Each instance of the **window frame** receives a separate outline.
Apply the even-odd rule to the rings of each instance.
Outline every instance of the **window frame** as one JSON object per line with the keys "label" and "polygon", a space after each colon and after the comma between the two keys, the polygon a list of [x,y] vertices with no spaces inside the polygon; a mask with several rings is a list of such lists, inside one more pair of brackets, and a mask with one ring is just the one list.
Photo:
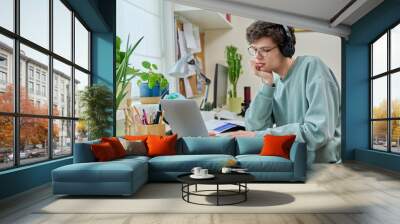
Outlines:
{"label": "window frame", "polygon": [[[13,158],[14,156],[13,166],[0,168],[0,172],[21,167],[45,162],[51,160],[73,156],[75,139],[75,124],[80,118],[75,116],[75,109],[72,105],[70,116],[59,116],[53,115],[53,60],[57,60],[71,67],[71,89],[72,95],[71,104],[74,105],[75,101],[75,90],[74,86],[75,78],[75,69],[87,74],[89,78],[88,86],[92,85],[91,53],[92,45],[91,41],[92,31],[79,15],[72,8],[65,0],[59,0],[67,9],[71,11],[71,16],[70,20],[72,28],[71,33],[71,58],[68,59],[54,52],[53,40],[53,23],[54,19],[53,15],[53,0],[48,0],[49,4],[49,45],[48,49],[27,39],[20,35],[20,0],[14,0],[13,3],[14,16],[13,21],[14,30],[12,31],[0,26],[0,34],[13,40],[13,63],[11,69],[14,81],[14,89],[13,112],[4,112],[0,111],[0,115],[5,117],[10,116],[13,120]],[[20,67],[21,63],[20,58],[20,45],[22,44],[48,56],[49,60],[48,65],[48,76],[46,81],[45,90],[49,93],[45,93],[48,98],[48,111],[46,115],[21,113],[20,108]],[[20,153],[20,118],[46,118],[48,123],[47,148],[48,153],[47,158],[36,162],[21,164]],[[59,120],[71,121],[71,154],[60,156],[54,156],[53,138],[53,122]],[[75,18],[81,23],[88,32],[88,70],[75,63]],[[38,83],[42,84],[41,76],[42,72],[39,73],[39,80],[36,80],[36,68],[33,71],[33,79],[31,79],[29,71],[26,75],[26,81],[33,81],[34,85]],[[32,67],[28,64],[27,70]],[[37,95],[42,97],[42,94]]]}
{"label": "window frame", "polygon": [[[391,30],[400,24],[400,20],[399,20],[387,28],[380,34],[368,44],[369,50],[369,113],[369,140],[370,150],[388,153],[395,154],[400,154],[400,152],[392,152],[392,138],[391,134],[392,130],[392,121],[400,121],[400,117],[392,117],[392,113],[391,88],[391,82],[392,76],[399,72],[400,72],[400,67],[391,69]],[[387,109],[386,118],[373,118],[373,82],[374,80],[382,77],[386,77],[387,95]],[[386,34],[387,36],[387,64],[386,71],[382,73],[374,75],[373,72],[373,44],[378,40]],[[386,121],[387,131],[386,147],[386,151],[381,150],[374,148],[373,123],[375,121]]]}

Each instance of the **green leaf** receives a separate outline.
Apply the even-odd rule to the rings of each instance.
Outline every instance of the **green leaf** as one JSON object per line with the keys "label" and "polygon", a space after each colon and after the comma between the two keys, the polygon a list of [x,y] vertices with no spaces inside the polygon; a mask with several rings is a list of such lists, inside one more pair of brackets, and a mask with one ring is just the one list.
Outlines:
{"label": "green leaf", "polygon": [[147,69],[150,69],[151,63],[147,61],[143,61],[142,64],[143,67]]}
{"label": "green leaf", "polygon": [[116,39],[116,48],[118,52],[120,50],[121,42],[121,38],[117,36]]}
{"label": "green leaf", "polygon": [[158,69],[157,65],[155,64],[151,64],[152,68],[156,70]]}

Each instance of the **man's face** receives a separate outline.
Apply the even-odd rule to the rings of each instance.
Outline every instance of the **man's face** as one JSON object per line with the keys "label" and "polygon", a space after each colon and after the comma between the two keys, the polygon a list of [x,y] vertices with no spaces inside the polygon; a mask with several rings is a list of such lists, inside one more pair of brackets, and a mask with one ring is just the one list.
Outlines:
{"label": "man's face", "polygon": [[258,70],[267,72],[271,72],[277,69],[278,68],[282,61],[284,57],[281,53],[277,44],[269,37],[264,37],[259,39],[252,43],[250,47],[252,48],[255,53],[252,60],[255,62],[257,71]]}

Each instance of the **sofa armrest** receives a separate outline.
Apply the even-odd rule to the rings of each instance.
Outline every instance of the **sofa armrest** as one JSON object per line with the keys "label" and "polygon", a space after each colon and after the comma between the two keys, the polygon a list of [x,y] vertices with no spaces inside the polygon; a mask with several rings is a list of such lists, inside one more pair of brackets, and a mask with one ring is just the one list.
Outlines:
{"label": "sofa armrest", "polygon": [[290,155],[290,159],[293,163],[294,168],[293,173],[293,177],[295,181],[305,181],[306,179],[307,165],[307,154],[306,143],[294,142],[291,148]]}
{"label": "sofa armrest", "polygon": [[94,141],[85,142],[79,143],[75,143],[74,146],[73,159],[73,163],[78,163],[95,162],[96,160],[91,150],[91,145],[94,144],[100,143],[99,139]]}

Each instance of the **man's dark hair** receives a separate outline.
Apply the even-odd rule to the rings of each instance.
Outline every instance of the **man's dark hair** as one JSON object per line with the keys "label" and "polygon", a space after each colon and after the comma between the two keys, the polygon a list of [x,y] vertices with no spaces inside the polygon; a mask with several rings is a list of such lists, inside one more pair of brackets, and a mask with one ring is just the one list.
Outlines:
{"label": "man's dark hair", "polygon": [[285,29],[282,25],[263,21],[258,21],[254,22],[247,28],[246,33],[246,37],[249,44],[253,43],[259,39],[263,38],[264,37],[270,37],[279,47],[282,53],[282,49],[287,45],[289,40],[290,40],[293,47],[293,49],[296,43],[296,39],[294,34],[294,30],[292,27],[288,27],[289,33],[290,33],[290,37],[286,34],[286,30]]}

